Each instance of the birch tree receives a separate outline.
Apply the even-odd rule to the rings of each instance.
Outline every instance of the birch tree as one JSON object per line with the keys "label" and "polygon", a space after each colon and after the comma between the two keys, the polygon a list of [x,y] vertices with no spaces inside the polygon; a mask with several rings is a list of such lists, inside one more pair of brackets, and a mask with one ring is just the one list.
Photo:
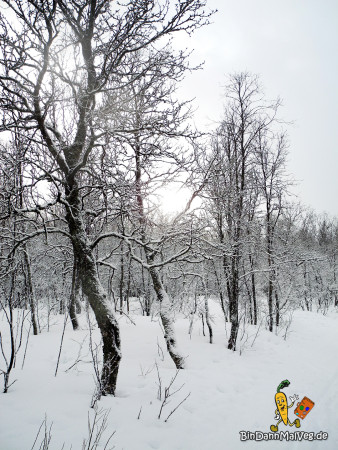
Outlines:
{"label": "birch tree", "polygon": [[226,93],[226,103],[223,119],[213,139],[211,146],[210,159],[213,169],[208,185],[208,193],[215,212],[214,219],[217,225],[217,232],[222,251],[222,264],[229,306],[231,329],[228,344],[229,349],[235,350],[239,325],[240,278],[245,247],[244,243],[247,237],[246,231],[249,219],[252,214],[252,201],[255,189],[254,176],[254,152],[258,135],[268,128],[273,120],[279,103],[268,103],[264,98],[257,77],[246,73],[230,75]]}
{"label": "birch tree", "polygon": [[283,203],[284,197],[287,191],[288,181],[285,176],[285,162],[287,145],[285,133],[277,135],[271,130],[265,129],[258,133],[257,140],[256,154],[257,160],[256,182],[260,193],[264,207],[265,241],[265,252],[267,256],[268,276],[268,315],[269,331],[273,331],[274,318],[273,315],[274,308],[276,312],[275,317],[276,326],[279,326],[280,310],[279,295],[277,286],[278,268],[275,259],[275,238],[278,221],[282,213]]}

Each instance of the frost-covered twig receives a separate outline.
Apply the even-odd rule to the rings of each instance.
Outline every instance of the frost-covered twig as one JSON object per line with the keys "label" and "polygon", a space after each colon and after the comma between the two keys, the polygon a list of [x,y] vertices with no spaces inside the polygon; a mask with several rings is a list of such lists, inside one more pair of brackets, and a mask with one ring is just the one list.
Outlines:
{"label": "frost-covered twig", "polygon": [[116,312],[120,312],[118,313],[125,315],[130,321],[135,327],[136,325],[135,320],[134,322],[129,315],[122,310],[120,309],[115,308]]}
{"label": "frost-covered twig", "polygon": [[87,319],[89,327],[89,347],[92,359],[92,362],[94,370],[94,374],[95,387],[90,406],[95,409],[97,403],[101,398],[104,391],[105,387],[102,380],[99,360],[99,356],[98,354],[102,344],[93,346],[92,326],[89,315],[89,311],[87,309]]}
{"label": "frost-covered twig", "polygon": [[160,357],[161,361],[164,361],[164,353],[162,348],[159,343],[158,336],[157,337],[157,344],[158,356]]}
{"label": "frost-covered twig", "polygon": [[[170,381],[168,387],[165,387],[164,392],[164,398],[162,402],[158,416],[158,419],[160,419],[164,407],[168,404],[169,400],[169,398],[176,394],[178,392],[183,388],[184,384],[182,384],[179,388],[174,391],[171,391],[173,385],[179,373],[179,369],[177,369],[175,374]],[[159,378],[160,380],[159,371],[158,373]]]}
{"label": "frost-covered twig", "polygon": [[[83,439],[82,450],[96,450],[101,447],[105,450],[112,450],[116,447],[108,447],[110,442],[116,431],[113,432],[106,441],[104,447],[101,443],[102,437],[107,427],[110,410],[97,410],[96,407],[92,423],[88,411],[88,438]],[[40,450],[49,450],[52,438],[51,430],[53,423],[48,428],[47,423],[47,415],[41,424],[37,433],[31,450],[37,449]],[[39,445],[39,447],[36,447],[42,428],[43,430],[43,435],[42,440]],[[65,448],[65,442],[62,446],[61,450]]]}
{"label": "frost-covered twig", "polygon": [[148,374],[152,372],[155,366],[155,365],[149,367],[148,369],[144,370],[142,366],[140,364],[141,375],[142,377],[146,377]]}
{"label": "frost-covered twig", "polygon": [[285,330],[284,337],[283,335],[284,340],[286,340],[288,332],[289,332],[289,329],[291,325],[293,317],[293,315],[294,314],[290,313],[288,321],[286,325]]}
{"label": "frost-covered twig", "polygon": [[[11,383],[9,382],[12,369],[15,367],[15,362],[17,354],[21,346],[22,342],[22,338],[24,322],[26,318],[27,314],[23,312],[20,325],[19,315],[17,318],[17,322],[15,326],[13,315],[13,307],[12,303],[11,294],[8,299],[8,307],[9,311],[7,312],[3,304],[0,299],[0,305],[3,310],[9,327],[10,337],[10,349],[7,356],[3,344],[1,332],[0,333],[0,348],[3,359],[5,363],[5,370],[0,369],[0,373],[4,376],[4,386],[3,393],[7,393],[10,386],[14,384],[16,380]],[[20,329],[19,343],[17,342],[18,338],[19,327]]]}
{"label": "frost-covered twig", "polygon": [[47,425],[47,417],[45,414],[45,418],[41,424],[37,433],[32,448],[31,446],[31,450],[34,450],[36,444],[40,434],[42,428],[44,427],[44,431],[43,438],[39,446],[39,450],[47,450],[49,449],[49,445],[51,441],[52,435],[51,436],[51,431],[53,423],[52,422],[48,430]]}
{"label": "frost-covered twig", "polygon": [[23,369],[25,361],[27,351],[28,343],[30,335],[31,328],[32,326],[32,322],[30,322],[29,330],[28,330],[26,342],[24,353],[21,369]]}
{"label": "frost-covered twig", "polygon": [[160,375],[158,366],[156,361],[156,363],[155,364],[157,372],[158,380],[158,392],[157,396],[158,400],[162,400],[162,380]]}
{"label": "frost-covered twig", "polygon": [[191,392],[189,392],[189,394],[174,408],[170,413],[165,420],[165,422],[167,422],[171,415],[184,403],[191,394]]}
{"label": "frost-covered twig", "polygon": [[[83,440],[82,450],[96,450],[101,447],[100,442],[103,434],[107,427],[108,417],[111,410],[97,410],[97,405],[94,409],[95,413],[94,415],[93,422],[90,421],[90,415],[88,412],[88,438]],[[108,445],[111,439],[117,431],[114,431],[109,437],[105,444],[104,449],[108,450]],[[110,450],[115,449],[115,445],[114,447],[110,447]]]}
{"label": "frost-covered twig", "polygon": [[59,351],[56,368],[55,373],[55,377],[57,376],[58,368],[61,354],[62,350],[64,336],[67,322],[68,318],[68,314],[67,313],[65,314],[63,330],[60,344]]}
{"label": "frost-covered twig", "polygon": [[253,347],[255,341],[258,335],[260,328],[262,324],[262,320],[261,320],[256,333],[254,338],[251,344],[251,347]]}
{"label": "frost-covered twig", "polygon": [[73,341],[80,345],[77,356],[74,363],[64,371],[66,372],[70,371],[73,367],[77,366],[77,364],[81,362],[85,363],[89,363],[92,361],[86,361],[82,359],[81,360],[82,350],[83,346],[86,341],[87,337],[87,334],[80,343],[77,341],[75,340]]}

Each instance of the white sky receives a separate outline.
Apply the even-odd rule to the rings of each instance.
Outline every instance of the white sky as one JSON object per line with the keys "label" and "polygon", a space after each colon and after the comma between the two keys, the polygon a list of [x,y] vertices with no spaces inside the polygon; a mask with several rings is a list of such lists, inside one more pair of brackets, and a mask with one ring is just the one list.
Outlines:
{"label": "white sky", "polygon": [[300,201],[320,213],[325,211],[332,215],[338,216],[338,186],[336,173],[338,169],[338,90],[336,84],[338,80],[338,0],[208,0],[209,8],[217,8],[218,12],[213,18],[213,24],[197,32],[189,39],[184,39],[188,47],[194,48],[193,62],[206,61],[204,70],[189,76],[183,87],[185,96],[196,97],[196,104],[199,108],[195,122],[203,125],[220,119],[223,105],[222,94],[226,74],[237,71],[246,71],[259,74],[266,93],[267,98],[281,97],[284,105],[280,112],[282,118],[295,123],[287,128],[290,139],[289,162],[289,170],[299,182],[298,187],[293,190],[298,193]]}

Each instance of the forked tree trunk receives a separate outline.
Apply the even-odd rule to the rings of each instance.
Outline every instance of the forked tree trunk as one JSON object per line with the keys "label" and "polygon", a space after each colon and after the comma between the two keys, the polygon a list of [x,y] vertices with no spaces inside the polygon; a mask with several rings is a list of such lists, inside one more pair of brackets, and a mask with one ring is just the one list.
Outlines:
{"label": "forked tree trunk", "polygon": [[101,377],[101,391],[102,395],[115,394],[118,371],[121,358],[120,343],[120,335],[118,323],[115,317],[113,308],[110,304],[99,279],[96,262],[86,234],[82,214],[80,201],[77,188],[74,183],[72,190],[66,191],[67,208],[66,218],[72,239],[74,254],[78,261],[80,268],[80,275],[82,288],[95,315],[96,320],[102,336],[103,346],[103,365]]}

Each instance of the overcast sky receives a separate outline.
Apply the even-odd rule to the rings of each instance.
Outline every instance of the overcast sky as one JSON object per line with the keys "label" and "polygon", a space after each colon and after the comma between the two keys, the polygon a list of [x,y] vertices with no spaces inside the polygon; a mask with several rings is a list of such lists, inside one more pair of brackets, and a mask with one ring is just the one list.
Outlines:
{"label": "overcast sky", "polygon": [[264,86],[267,98],[281,97],[284,105],[281,111],[282,118],[295,123],[287,128],[290,139],[289,160],[288,169],[298,181],[297,193],[301,202],[319,212],[326,212],[332,215],[338,216],[338,33],[338,0],[208,0],[209,7],[219,9],[213,18],[213,24],[197,32],[186,43],[195,49],[193,61],[205,61],[204,70],[189,76],[184,85],[185,95],[196,97],[196,104],[200,106],[197,115],[197,123],[204,125],[220,119],[222,112],[222,93],[226,74],[241,71],[248,71],[260,75],[261,82]]}

